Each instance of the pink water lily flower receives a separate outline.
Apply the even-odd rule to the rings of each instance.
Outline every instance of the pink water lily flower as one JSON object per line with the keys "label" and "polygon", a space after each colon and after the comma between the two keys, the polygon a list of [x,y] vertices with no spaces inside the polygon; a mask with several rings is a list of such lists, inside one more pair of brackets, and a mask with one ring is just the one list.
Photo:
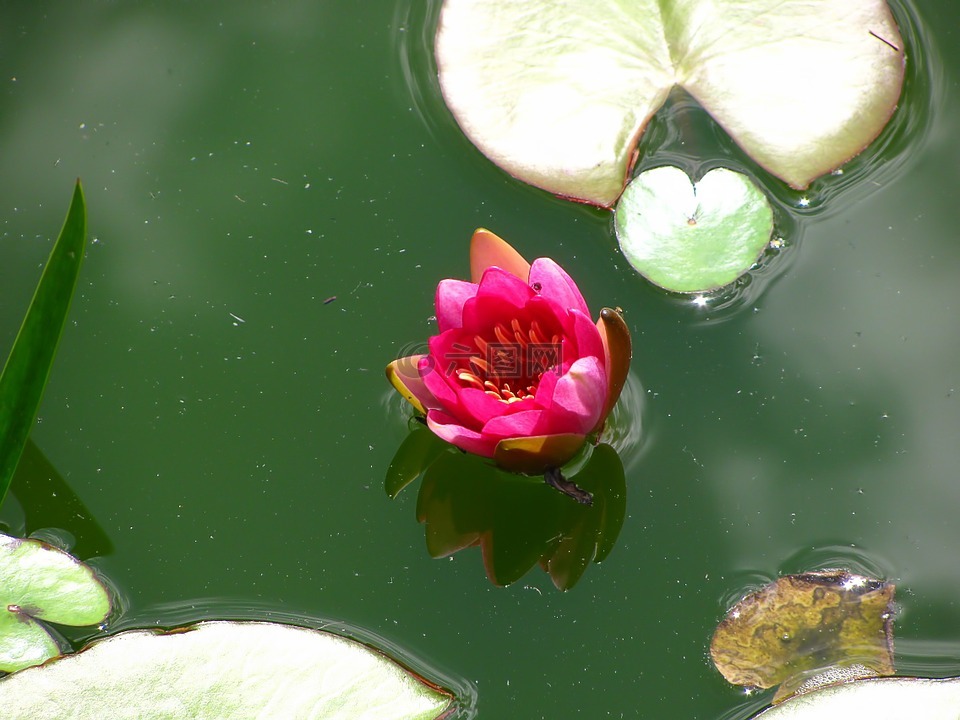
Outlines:
{"label": "pink water lily flower", "polygon": [[478,229],[472,237],[470,252],[472,282],[450,279],[440,281],[436,294],[436,314],[439,333],[429,338],[429,353],[397,359],[385,370],[392,384],[426,419],[427,425],[439,437],[468,452],[491,458],[504,469],[533,474],[561,466],[576,454],[589,436],[599,432],[618,398],[628,373],[631,350],[629,332],[619,313],[606,307],[595,324],[576,284],[555,261],[542,257],[529,264],[515,249],[490,231]]}

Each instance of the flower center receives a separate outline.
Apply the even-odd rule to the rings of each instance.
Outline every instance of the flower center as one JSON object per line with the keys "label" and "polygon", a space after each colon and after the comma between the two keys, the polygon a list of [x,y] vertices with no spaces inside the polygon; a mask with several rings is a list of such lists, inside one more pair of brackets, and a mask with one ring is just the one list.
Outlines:
{"label": "flower center", "polygon": [[473,352],[464,355],[466,361],[457,367],[455,374],[462,387],[479,389],[506,403],[516,402],[534,396],[544,373],[561,365],[561,337],[554,333],[548,335],[535,319],[525,326],[516,318],[507,325],[499,322],[486,336],[477,335],[472,338]]}

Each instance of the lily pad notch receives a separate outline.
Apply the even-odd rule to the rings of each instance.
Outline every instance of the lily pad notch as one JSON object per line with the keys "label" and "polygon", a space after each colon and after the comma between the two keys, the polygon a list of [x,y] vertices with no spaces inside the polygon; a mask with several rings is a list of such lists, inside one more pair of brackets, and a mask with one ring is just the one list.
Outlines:
{"label": "lily pad notch", "polygon": [[438,25],[435,50],[442,96],[461,129],[481,152],[511,175],[554,194],[610,208],[622,192],[633,164],[639,137],[675,85],[689,93],[754,161],[795,189],[805,189],[812,180],[835,169],[865,149],[878,136],[897,107],[905,72],[903,40],[886,0],[676,0],[668,4],[655,0],[577,2],[573,0],[444,0]]}
{"label": "lily pad notch", "polygon": [[35,539],[21,539],[0,534],[0,672],[13,672],[42,663],[61,654],[60,645],[43,622],[74,626],[98,625],[106,620],[113,608],[109,591],[93,570],[67,553]]}

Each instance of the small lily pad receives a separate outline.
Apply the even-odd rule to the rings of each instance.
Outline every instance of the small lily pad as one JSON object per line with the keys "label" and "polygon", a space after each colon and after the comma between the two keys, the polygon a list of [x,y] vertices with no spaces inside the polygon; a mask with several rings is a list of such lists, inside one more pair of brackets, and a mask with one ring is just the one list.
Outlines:
{"label": "small lily pad", "polygon": [[66,553],[38,540],[15,538],[0,534],[0,671],[12,672],[41,663],[61,653],[58,644],[39,620],[65,625],[77,626],[94,625],[103,622],[111,611],[110,597],[105,587],[90,568]]}
{"label": "small lily pad", "polygon": [[351,640],[322,631],[274,623],[211,621],[165,633],[148,630],[127,631],[94,643],[79,653],[0,679],[0,702],[5,720],[31,720],[68,717],[77,720],[120,718],[238,720],[252,718],[322,718],[326,720],[355,720],[362,717],[383,720],[433,720],[446,716],[453,706],[453,695],[413,674],[379,652]]}
{"label": "small lily pad", "polygon": [[685,293],[710,291],[732,283],[755,264],[769,242],[773,229],[773,211],[764,193],[746,176],[724,168],[712,169],[694,185],[683,170],[669,165],[644,171],[628,185],[617,206],[615,216],[616,233],[624,255],[635,269],[654,284],[674,292]]}
{"label": "small lily pad", "polygon": [[713,662],[726,679],[733,684],[764,688],[780,684],[775,701],[789,696],[810,677],[836,667],[859,667],[859,674],[893,675],[892,606],[895,588],[892,584],[843,571],[822,571],[783,577],[745,597],[730,610],[715,632],[710,649]]}

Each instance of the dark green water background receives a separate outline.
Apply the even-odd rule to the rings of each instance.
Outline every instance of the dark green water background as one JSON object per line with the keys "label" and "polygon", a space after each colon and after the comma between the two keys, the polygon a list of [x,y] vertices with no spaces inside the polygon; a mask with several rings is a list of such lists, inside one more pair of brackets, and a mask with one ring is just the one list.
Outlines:
{"label": "dark green water background", "polygon": [[[0,348],[9,348],[68,204],[74,177],[86,183],[92,241],[34,440],[98,521],[113,547],[91,547],[89,524],[61,527],[101,556],[93,561],[117,586],[126,610],[110,629],[226,615],[346,623],[406,649],[419,665],[471,684],[481,718],[744,718],[769,700],[727,686],[705,656],[714,626],[733,599],[778,573],[841,565],[887,577],[898,583],[897,652],[902,673],[960,674],[960,322],[960,132],[960,6],[952,0],[918,0],[911,9],[919,41],[896,142],[857,161],[864,172],[848,187],[827,181],[815,211],[782,215],[789,244],[728,307],[701,307],[656,291],[631,271],[615,246],[608,214],[556,200],[507,177],[480,156],[456,129],[437,96],[426,45],[437,4],[405,0],[233,2],[53,2],[0,4]],[[475,549],[443,561],[428,558],[412,490],[391,502],[382,491],[384,472],[406,430],[381,369],[405,347],[428,336],[436,282],[467,274],[467,239],[478,224],[502,234],[530,257],[550,254],[576,277],[592,308],[620,305],[636,343],[633,373],[643,386],[644,445],[627,458],[628,514],[617,548],[570,592],[560,594],[537,569],[506,589],[491,587]],[[60,496],[22,503],[28,532],[41,527]],[[687,158],[719,158],[725,142],[709,132]]]}

